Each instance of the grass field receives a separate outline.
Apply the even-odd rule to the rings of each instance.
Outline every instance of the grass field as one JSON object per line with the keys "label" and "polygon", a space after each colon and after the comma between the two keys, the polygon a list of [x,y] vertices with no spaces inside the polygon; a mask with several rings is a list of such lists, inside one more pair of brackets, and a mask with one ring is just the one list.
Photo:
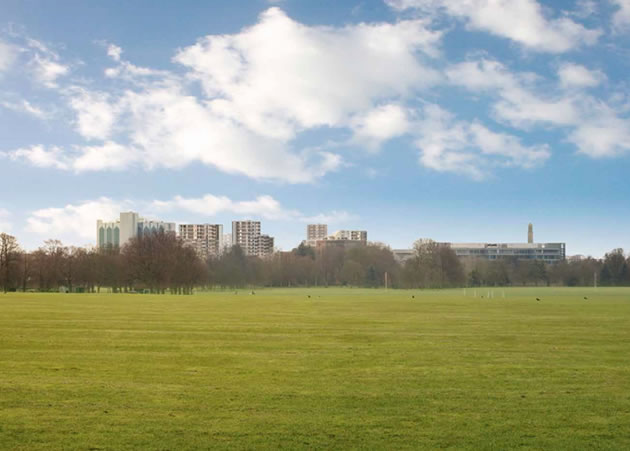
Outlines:
{"label": "grass field", "polygon": [[473,291],[401,291],[344,289],[257,290],[257,294],[205,293],[192,296],[24,294],[0,294],[0,449],[165,449],[344,448],[395,449],[403,448],[536,449],[630,449],[630,289],[528,289],[494,290],[495,298],[472,297]]}

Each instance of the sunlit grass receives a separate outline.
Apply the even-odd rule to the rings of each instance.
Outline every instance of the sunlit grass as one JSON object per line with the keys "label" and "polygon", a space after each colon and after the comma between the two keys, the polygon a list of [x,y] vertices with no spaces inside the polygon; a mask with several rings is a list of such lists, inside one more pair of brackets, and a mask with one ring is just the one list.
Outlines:
{"label": "sunlit grass", "polygon": [[214,292],[188,296],[17,294],[0,295],[0,449],[42,449],[341,448],[439,448],[502,449],[519,447],[545,449],[630,449],[630,289],[477,289],[442,291],[396,291],[322,288],[300,289]]}

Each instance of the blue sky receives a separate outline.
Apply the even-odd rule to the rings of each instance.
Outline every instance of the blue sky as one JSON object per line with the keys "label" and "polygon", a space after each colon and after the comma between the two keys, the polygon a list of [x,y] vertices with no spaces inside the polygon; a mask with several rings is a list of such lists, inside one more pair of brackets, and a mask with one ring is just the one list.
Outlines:
{"label": "blue sky", "polygon": [[0,15],[0,229],[16,235],[25,248],[35,248],[50,237],[75,245],[93,244],[96,218],[113,219],[121,209],[180,223],[191,222],[229,223],[232,219],[258,218],[280,248],[290,249],[304,238],[306,222],[328,222],[330,230],[365,228],[371,239],[402,249],[423,236],[441,241],[524,241],[528,222],[534,222],[536,241],[566,241],[568,253],[601,256],[614,247],[630,248],[630,185],[628,181],[630,145],[630,0],[574,1],[513,0],[215,1],[180,2],[152,1],[112,2],[3,0]]}

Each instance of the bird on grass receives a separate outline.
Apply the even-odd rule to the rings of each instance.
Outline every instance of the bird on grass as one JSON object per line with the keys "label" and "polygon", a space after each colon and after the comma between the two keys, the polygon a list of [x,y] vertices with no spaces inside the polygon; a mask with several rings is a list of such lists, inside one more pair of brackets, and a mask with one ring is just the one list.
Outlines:
{"label": "bird on grass", "polygon": [[412,295],[412,298],[415,299],[415,295]]}
{"label": "bird on grass", "polygon": [[537,297],[536,299],[537,301],[541,301],[541,299]]}
{"label": "bird on grass", "polygon": [[584,300],[588,300],[588,296],[587,298],[585,295]]}
{"label": "bird on grass", "polygon": [[309,295],[306,296],[310,299],[312,297]]}

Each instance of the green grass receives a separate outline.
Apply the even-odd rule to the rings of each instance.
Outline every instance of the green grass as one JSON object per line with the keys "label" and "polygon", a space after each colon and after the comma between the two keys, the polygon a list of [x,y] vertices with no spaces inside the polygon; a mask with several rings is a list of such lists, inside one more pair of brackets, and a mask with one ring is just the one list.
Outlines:
{"label": "green grass", "polygon": [[630,289],[528,289],[496,290],[492,299],[472,298],[473,290],[431,291],[396,291],[345,289],[317,289],[257,290],[257,294],[205,293],[192,296],[22,294],[0,295],[0,449],[172,449],[336,448],[601,449],[630,449]]}

